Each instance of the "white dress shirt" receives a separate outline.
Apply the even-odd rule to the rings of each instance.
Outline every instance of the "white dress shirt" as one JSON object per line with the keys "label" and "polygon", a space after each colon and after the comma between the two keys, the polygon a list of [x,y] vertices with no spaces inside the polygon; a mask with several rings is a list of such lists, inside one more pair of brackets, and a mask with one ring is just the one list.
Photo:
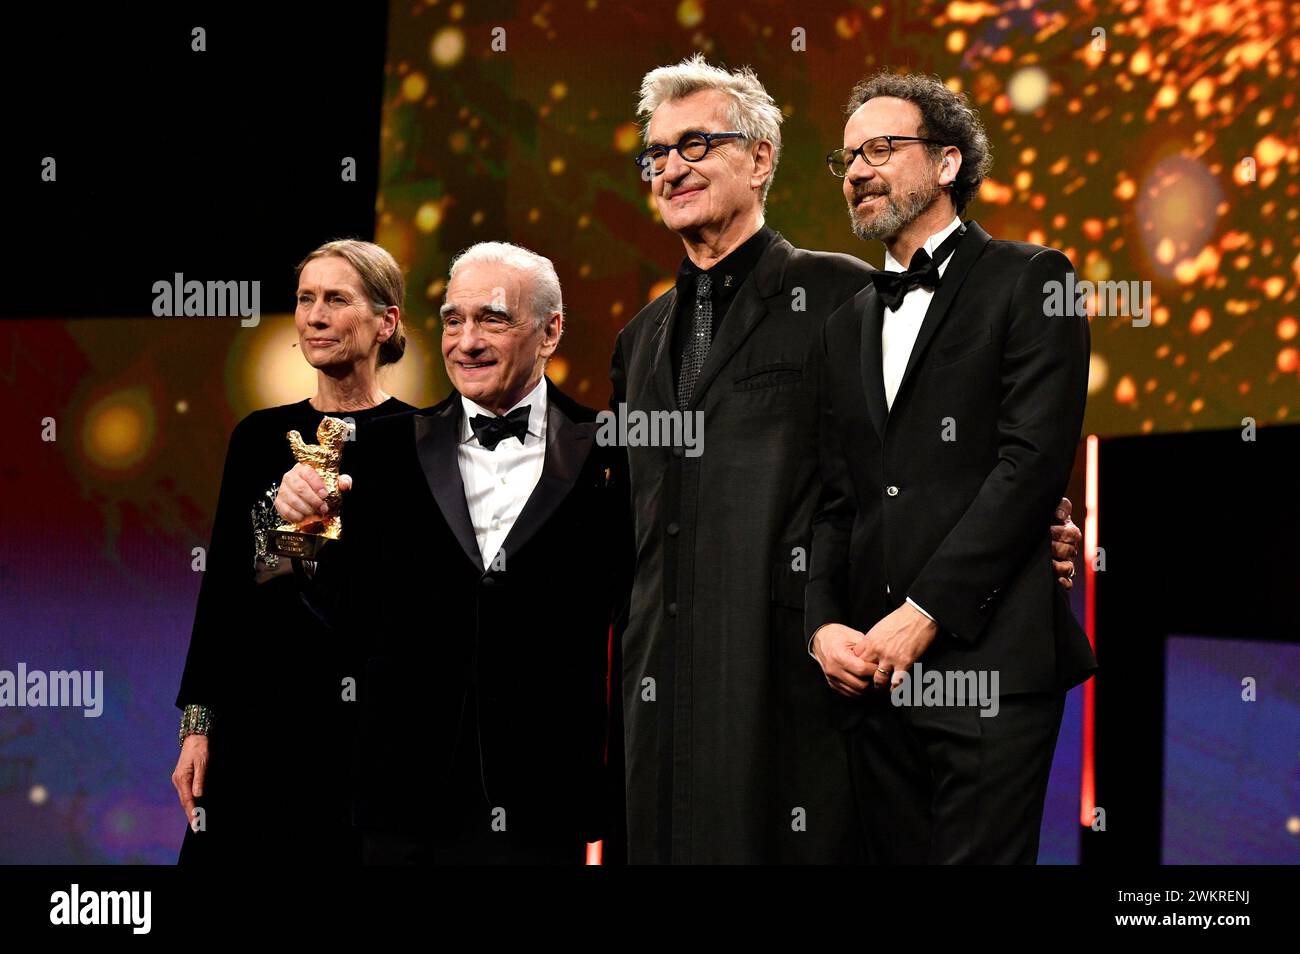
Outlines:
{"label": "white dress shirt", "polygon": [[[882,353],[882,368],[887,406],[891,410],[918,334],[934,294],[934,290],[920,285],[908,290],[897,309],[886,308],[881,335]],[[935,250],[962,222],[956,216],[944,229],[930,236],[922,246],[932,258]],[[903,272],[907,267],[900,263],[886,250],[884,267],[886,271]],[[933,621],[933,617],[908,596],[906,602]],[[941,277],[952,258],[951,254],[937,267]]]}
{"label": "white dress shirt", "polygon": [[[883,376],[887,405],[891,410],[916,339],[934,294],[933,289],[917,286],[907,292],[897,309],[886,308],[881,336],[883,364]],[[962,222],[955,216],[950,224],[930,237],[922,247],[932,257],[935,250]],[[904,272],[907,266],[900,263],[886,250],[884,270],[894,272]],[[950,254],[938,267],[941,277],[952,258]]]}
{"label": "white dress shirt", "polygon": [[548,407],[546,380],[544,376],[537,386],[510,411],[529,405],[528,430],[522,443],[514,436],[507,437],[490,450],[481,445],[469,421],[476,415],[497,416],[462,395],[463,415],[458,460],[467,506],[485,569],[491,565],[543,473],[546,444],[546,423]]}
{"label": "white dress shirt", "polygon": [[[918,334],[934,294],[933,289],[917,286],[906,292],[897,310],[886,307],[881,335],[882,355],[882,371],[887,407],[891,410]],[[945,228],[929,237],[922,246],[932,258],[935,250],[961,223],[960,217],[955,217]],[[901,272],[906,270],[906,266],[898,262],[886,249],[884,267],[886,271]],[[906,602],[931,620],[935,618],[908,596]],[[941,277],[952,258],[951,254],[937,267]],[[814,636],[810,638],[808,648],[811,656]]]}

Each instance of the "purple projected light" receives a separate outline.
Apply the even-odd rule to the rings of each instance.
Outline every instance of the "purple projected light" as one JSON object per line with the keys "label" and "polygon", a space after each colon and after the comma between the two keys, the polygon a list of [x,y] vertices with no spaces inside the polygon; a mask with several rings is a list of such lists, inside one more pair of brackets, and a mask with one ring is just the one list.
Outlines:
{"label": "purple projected light", "polygon": [[1300,861],[1300,645],[1248,640],[1171,636],[1166,643],[1165,744],[1162,861],[1167,864],[1294,864]]}

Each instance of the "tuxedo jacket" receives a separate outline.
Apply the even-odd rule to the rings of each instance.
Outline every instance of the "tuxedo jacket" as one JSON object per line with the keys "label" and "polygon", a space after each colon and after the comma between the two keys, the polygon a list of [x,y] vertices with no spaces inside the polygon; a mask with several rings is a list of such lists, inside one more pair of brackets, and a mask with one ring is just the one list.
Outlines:
{"label": "tuxedo jacket", "polygon": [[1068,480],[1082,426],[1089,359],[1089,325],[1085,316],[1048,316],[1046,283],[1063,282],[1073,267],[1060,251],[1026,243],[995,240],[970,221],[928,306],[892,407],[887,407],[882,375],[883,302],[870,284],[827,319],[820,351],[820,445],[824,493],[816,516],[806,619],[809,635],[824,623],[842,623],[864,632],[910,597],[936,619],[940,632],[920,661],[926,670],[998,670],[1001,694],[1055,691],[1082,681],[1095,667],[1095,658],[1054,577],[1046,528]]}
{"label": "tuxedo jacket", "polygon": [[[633,863],[746,863],[846,861],[852,812],[845,758],[821,672],[807,654],[803,618],[812,518],[818,495],[816,388],[809,368],[827,316],[862,287],[871,268],[851,256],[798,249],[777,234],[734,296],[697,380],[689,410],[703,415],[703,453],[689,457],[681,447],[629,447],[637,567],[623,659],[629,858]],[[612,367],[613,403],[650,414],[677,409],[671,349],[679,310],[675,287],[644,307],[619,334]],[[790,813],[797,807],[806,813],[807,831],[793,830]]]}
{"label": "tuxedo jacket", "polygon": [[355,480],[342,508],[342,538],[334,554],[322,554],[311,592],[322,611],[346,627],[355,650],[360,718],[355,819],[361,826],[419,830],[442,806],[457,765],[476,764],[474,784],[483,788],[483,804],[504,809],[508,831],[551,837],[564,832],[588,842],[603,836],[608,819],[606,770],[608,653],[612,619],[626,599],[630,559],[624,479],[615,448],[597,446],[595,412],[567,398],[549,381],[544,471],[496,557],[484,567],[466,502],[457,456],[464,408],[458,392],[430,409],[375,422],[363,438],[345,449],[342,469]]}

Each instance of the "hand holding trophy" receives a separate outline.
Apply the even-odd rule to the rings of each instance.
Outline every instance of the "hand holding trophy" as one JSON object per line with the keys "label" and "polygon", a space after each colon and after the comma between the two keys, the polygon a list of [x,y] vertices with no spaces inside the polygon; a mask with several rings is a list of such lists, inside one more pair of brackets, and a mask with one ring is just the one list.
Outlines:
{"label": "hand holding trophy", "polygon": [[284,522],[271,533],[271,549],[284,556],[314,560],[327,541],[340,539],[342,527],[339,511],[343,499],[338,484],[343,448],[351,436],[353,425],[338,418],[325,416],[317,428],[317,444],[306,444],[297,430],[288,431],[287,437],[296,460],[314,468],[320,476],[328,492],[326,499],[330,512],[327,516],[312,516],[296,524]]}

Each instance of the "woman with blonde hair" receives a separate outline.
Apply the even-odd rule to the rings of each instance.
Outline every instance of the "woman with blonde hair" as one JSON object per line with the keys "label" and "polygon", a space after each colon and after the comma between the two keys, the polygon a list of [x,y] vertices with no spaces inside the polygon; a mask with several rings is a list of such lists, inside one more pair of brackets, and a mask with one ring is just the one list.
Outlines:
{"label": "woman with blonde hair", "polygon": [[348,778],[351,714],[345,688],[349,656],[339,637],[307,610],[300,597],[291,560],[268,549],[270,531],[280,522],[272,505],[280,476],[295,463],[285,434],[295,429],[311,444],[326,414],[354,423],[353,441],[364,434],[374,418],[415,410],[381,387],[381,369],[400,360],[406,347],[401,320],[405,285],[399,265],[385,249],[368,241],[338,240],[321,245],[298,264],[295,321],[302,356],[316,371],[316,394],[296,403],[255,411],[236,425],[228,446],[210,546],[177,705],[183,712],[180,731],[181,751],[172,779],[190,824],[180,854],[181,863],[236,864],[259,859],[344,864],[359,860],[359,844],[351,829]]}

